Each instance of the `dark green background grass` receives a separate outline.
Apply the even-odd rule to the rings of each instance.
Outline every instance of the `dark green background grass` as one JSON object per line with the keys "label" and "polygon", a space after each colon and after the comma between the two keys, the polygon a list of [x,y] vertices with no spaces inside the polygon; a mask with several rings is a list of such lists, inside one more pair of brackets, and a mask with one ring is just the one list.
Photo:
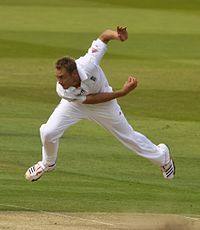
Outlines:
{"label": "dark green background grass", "polygon": [[[200,35],[199,29],[200,21],[200,0],[185,1],[135,1],[131,0],[117,1],[98,1],[30,0],[6,1],[0,0],[0,108],[0,210],[23,210],[27,209],[52,211],[85,212],[139,212],[200,214],[199,154],[200,122]],[[118,25],[127,25],[129,32],[129,40],[123,44],[115,41],[110,43],[108,52],[102,61],[102,65],[113,88],[119,89],[129,74],[137,75],[139,82],[139,86],[132,94],[118,100],[130,123],[137,130],[145,134],[155,143],[165,142],[170,145],[177,167],[177,174],[176,179],[170,182],[164,180],[157,167],[146,160],[134,154],[124,147],[101,127],[87,121],[83,121],[67,130],[61,141],[56,171],[45,176],[36,183],[29,183],[24,180],[24,174],[28,167],[39,160],[41,155],[39,133],[39,126],[45,122],[59,101],[58,97],[55,92],[55,83],[53,65],[56,59],[65,55],[70,55],[76,58],[85,53],[91,42],[106,28],[114,28]]]}

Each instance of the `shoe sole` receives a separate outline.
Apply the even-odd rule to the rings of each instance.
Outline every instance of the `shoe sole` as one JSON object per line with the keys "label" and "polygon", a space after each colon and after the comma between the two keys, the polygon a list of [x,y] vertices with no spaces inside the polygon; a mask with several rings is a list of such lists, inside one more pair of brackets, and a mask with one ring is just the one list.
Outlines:
{"label": "shoe sole", "polygon": [[[41,174],[38,178],[34,179],[29,179],[31,178],[30,175],[31,172],[30,169],[25,173],[25,179],[31,182],[33,182],[37,181],[41,178],[45,171],[46,173],[53,171],[56,167],[56,164],[52,164],[54,165],[49,166],[46,172],[45,170],[42,174],[41,172]],[[27,174],[28,172],[28,176]]]}

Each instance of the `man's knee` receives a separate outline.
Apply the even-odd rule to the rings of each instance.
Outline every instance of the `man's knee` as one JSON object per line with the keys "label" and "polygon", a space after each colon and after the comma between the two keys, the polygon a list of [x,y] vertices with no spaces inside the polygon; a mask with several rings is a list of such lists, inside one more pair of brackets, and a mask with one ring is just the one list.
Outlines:
{"label": "man's knee", "polygon": [[43,124],[42,126],[41,124],[40,131],[40,135],[43,142],[50,142],[55,141],[53,140],[57,137],[56,136],[55,130],[52,129],[45,124]]}

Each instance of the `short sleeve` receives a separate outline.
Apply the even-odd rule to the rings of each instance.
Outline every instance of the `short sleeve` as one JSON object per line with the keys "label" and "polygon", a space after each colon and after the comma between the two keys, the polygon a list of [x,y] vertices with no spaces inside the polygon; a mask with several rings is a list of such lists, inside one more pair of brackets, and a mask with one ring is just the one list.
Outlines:
{"label": "short sleeve", "polygon": [[104,54],[106,53],[107,49],[107,45],[102,41],[98,38],[98,39],[93,41],[91,46],[88,50],[88,53],[91,57],[92,55],[92,57],[95,62],[95,64],[99,64]]}

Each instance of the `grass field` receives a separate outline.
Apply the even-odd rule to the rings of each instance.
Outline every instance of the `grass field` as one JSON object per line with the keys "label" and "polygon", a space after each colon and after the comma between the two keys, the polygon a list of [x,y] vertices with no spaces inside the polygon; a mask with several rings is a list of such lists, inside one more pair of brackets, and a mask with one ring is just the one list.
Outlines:
{"label": "grass field", "polygon": [[[0,118],[0,211],[12,211],[41,210],[55,212],[114,212],[179,214],[200,215],[200,175],[199,166],[200,156],[199,152],[200,132],[200,0],[146,1],[116,0],[99,1],[29,0],[0,0],[0,105],[1,109]],[[129,74],[137,75],[139,82],[139,88],[131,94],[119,100],[121,106],[129,121],[135,129],[145,134],[155,143],[165,142],[170,145],[177,165],[177,174],[176,179],[170,182],[164,180],[158,169],[148,161],[137,156],[125,148],[107,132],[93,123],[83,121],[67,130],[61,141],[56,171],[44,177],[36,183],[29,183],[24,180],[24,174],[28,167],[40,159],[40,149],[39,128],[41,124],[45,122],[59,101],[58,97],[55,92],[55,83],[53,65],[56,59],[65,55],[69,55],[77,58],[85,53],[91,42],[106,28],[114,28],[118,25],[127,25],[129,32],[129,40],[124,43],[114,42],[110,43],[108,52],[102,61],[102,65],[108,77],[110,83],[115,90],[121,86]]]}

